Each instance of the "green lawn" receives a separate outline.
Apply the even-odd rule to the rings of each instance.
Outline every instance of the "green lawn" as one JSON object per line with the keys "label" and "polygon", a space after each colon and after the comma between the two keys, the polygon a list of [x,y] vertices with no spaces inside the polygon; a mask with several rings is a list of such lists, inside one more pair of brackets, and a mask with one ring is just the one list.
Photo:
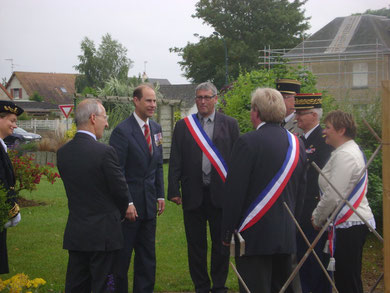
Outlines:
{"label": "green lawn", "polygon": [[[40,277],[48,281],[41,292],[63,292],[67,262],[67,251],[62,249],[63,234],[68,214],[65,191],[61,180],[57,181],[54,185],[42,180],[37,191],[30,193],[26,192],[21,195],[27,199],[32,199],[45,202],[44,206],[29,207],[21,209],[22,220],[19,225],[8,230],[8,246],[10,270],[10,274],[0,276],[3,280],[22,272],[33,278]],[[156,241],[157,267],[155,291],[161,292],[172,291],[194,291],[193,285],[190,278],[187,261],[186,242],[181,208],[167,201],[165,213],[158,218]],[[232,290],[237,291],[238,286],[234,272],[230,271],[227,284]],[[167,166],[164,166],[165,178],[167,175]],[[128,273],[132,276],[132,266]]]}
{"label": "green lawn", "polygon": [[[8,243],[10,270],[10,274],[0,276],[3,280],[22,272],[33,278],[40,277],[48,282],[40,292],[63,292],[67,261],[67,251],[62,249],[62,240],[68,212],[65,191],[61,180],[57,181],[54,185],[42,180],[38,190],[32,193],[25,192],[21,195],[26,198],[46,202],[45,206],[22,208],[22,221],[18,226],[8,230]],[[178,292],[189,291],[194,291],[188,269],[185,236],[181,208],[167,201],[166,209],[163,215],[158,218],[156,242],[157,264],[156,282],[155,291],[160,292],[174,291]],[[370,236],[365,247],[363,265],[363,279],[366,292],[370,287],[383,269],[382,246],[374,237]],[[227,285],[231,290],[238,291],[238,285],[234,273],[230,270]],[[165,178],[167,175],[167,165],[164,166]],[[383,280],[378,288],[383,290]],[[131,281],[132,267],[129,271]]]}

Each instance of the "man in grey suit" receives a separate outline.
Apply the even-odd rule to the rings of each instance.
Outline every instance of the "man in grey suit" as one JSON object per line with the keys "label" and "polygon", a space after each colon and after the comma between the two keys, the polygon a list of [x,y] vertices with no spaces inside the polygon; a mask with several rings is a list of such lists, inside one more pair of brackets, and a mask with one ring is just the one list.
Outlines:
{"label": "man in grey suit", "polygon": [[133,91],[133,101],[135,105],[135,111],[131,116],[122,122],[114,129],[110,138],[110,145],[115,148],[133,200],[129,201],[128,212],[132,220],[126,220],[121,224],[125,242],[124,248],[120,251],[118,270],[119,277],[117,292],[128,292],[128,271],[133,250],[135,250],[134,263],[133,293],[148,292],[153,293],[155,280],[156,262],[155,248],[156,214],[161,215],[165,209],[164,194],[163,169],[162,142],[162,130],[160,125],[150,119],[156,111],[156,94],[151,85],[142,84]]}
{"label": "man in grey suit", "polygon": [[298,127],[295,115],[295,95],[300,93],[301,84],[298,80],[286,79],[280,79],[276,81],[276,87],[278,91],[282,94],[286,108],[286,115],[282,124],[283,127],[288,130],[292,133],[298,135],[300,135],[304,132]]}
{"label": "man in grey suit", "polygon": [[75,118],[78,129],[75,138],[58,150],[57,155],[58,168],[65,187],[68,200],[69,214],[64,236],[63,248],[69,250],[69,259],[66,277],[65,291],[78,293],[83,292],[106,292],[112,289],[114,263],[118,252],[123,246],[123,238],[121,228],[121,220],[124,216],[131,197],[119,165],[115,150],[109,146],[95,141],[102,137],[104,128],[108,126],[106,112],[100,101],[93,99],[86,99],[78,105]]}
{"label": "man in grey suit", "polygon": [[[204,145],[199,144],[201,138],[216,154],[212,159],[223,161],[228,166],[233,145],[239,134],[238,122],[234,119],[214,110],[218,99],[216,87],[208,82],[197,85],[195,101],[198,109],[198,113],[185,118],[177,122],[172,139],[168,183],[168,199],[183,207],[184,222],[188,248],[188,258],[191,277],[195,285],[195,291],[205,293],[210,291],[215,292],[226,292],[225,282],[227,277],[229,255],[222,255],[221,232],[222,204],[224,198],[224,176],[219,165],[211,163]],[[211,284],[208,272],[207,259],[207,221],[209,224],[212,242],[211,263],[211,269],[210,273],[213,284]],[[202,134],[199,136],[194,135],[195,131]]]}

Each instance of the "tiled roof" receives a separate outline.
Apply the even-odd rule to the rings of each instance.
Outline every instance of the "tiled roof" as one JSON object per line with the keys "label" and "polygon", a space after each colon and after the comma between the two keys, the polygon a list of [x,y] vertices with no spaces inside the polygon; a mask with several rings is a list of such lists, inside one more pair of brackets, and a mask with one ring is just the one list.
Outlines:
{"label": "tiled roof", "polygon": [[171,85],[171,84],[168,79],[151,78],[150,78],[148,78],[148,82],[154,84],[158,83],[160,85]]}
{"label": "tiled roof", "polygon": [[73,103],[73,96],[75,92],[75,81],[77,74],[53,73],[24,72],[17,71],[12,74],[12,75],[8,83],[9,86],[12,80],[12,79],[16,77],[26,91],[29,96],[30,96],[36,91],[43,97],[45,102],[57,104],[64,104]]}
{"label": "tiled roof", "polygon": [[52,110],[52,111],[56,110],[60,111],[58,107],[58,105],[50,103],[44,102],[26,101],[14,101],[15,104],[21,107],[25,110],[27,111],[30,110]]}
{"label": "tiled roof", "polygon": [[390,19],[383,16],[367,15],[357,15],[359,16],[337,17],[302,43],[284,55],[286,58],[302,55],[308,56],[325,55],[334,53],[339,54],[346,54],[363,52],[373,52],[377,50],[386,52],[390,52]]}
{"label": "tiled roof", "polygon": [[4,86],[0,83],[0,91],[2,91],[8,96],[10,100],[13,100],[13,97],[11,95]]}
{"label": "tiled roof", "polygon": [[197,86],[197,84],[181,84],[179,85],[161,85],[159,90],[162,95],[163,95],[164,99],[181,100],[182,100],[185,107],[188,108],[192,107],[195,101],[194,96],[195,98],[195,90]]}

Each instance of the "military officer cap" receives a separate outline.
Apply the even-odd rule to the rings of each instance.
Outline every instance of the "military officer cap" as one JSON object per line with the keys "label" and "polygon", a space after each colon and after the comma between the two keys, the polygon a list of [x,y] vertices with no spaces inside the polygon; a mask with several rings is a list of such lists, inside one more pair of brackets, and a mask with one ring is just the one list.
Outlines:
{"label": "military officer cap", "polygon": [[302,109],[302,110],[306,109],[321,108],[322,106],[322,93],[301,93],[295,95],[295,109],[298,110]]}
{"label": "military officer cap", "polygon": [[294,95],[298,93],[300,93],[301,82],[297,81],[299,80],[287,79],[280,79],[276,81],[276,89],[283,94],[287,94]]}
{"label": "military officer cap", "polygon": [[10,101],[0,100],[0,113],[9,113],[14,114],[18,116],[22,114],[24,111],[22,108],[16,105],[12,102]]}

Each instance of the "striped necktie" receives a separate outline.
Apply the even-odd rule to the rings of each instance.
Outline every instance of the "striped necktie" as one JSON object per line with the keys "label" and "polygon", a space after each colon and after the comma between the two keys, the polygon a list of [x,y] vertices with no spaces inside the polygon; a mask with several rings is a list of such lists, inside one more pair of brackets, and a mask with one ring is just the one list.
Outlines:
{"label": "striped necktie", "polygon": [[152,147],[150,131],[148,124],[145,123],[144,126],[145,130],[144,134],[149,150],[150,154],[152,154]]}

